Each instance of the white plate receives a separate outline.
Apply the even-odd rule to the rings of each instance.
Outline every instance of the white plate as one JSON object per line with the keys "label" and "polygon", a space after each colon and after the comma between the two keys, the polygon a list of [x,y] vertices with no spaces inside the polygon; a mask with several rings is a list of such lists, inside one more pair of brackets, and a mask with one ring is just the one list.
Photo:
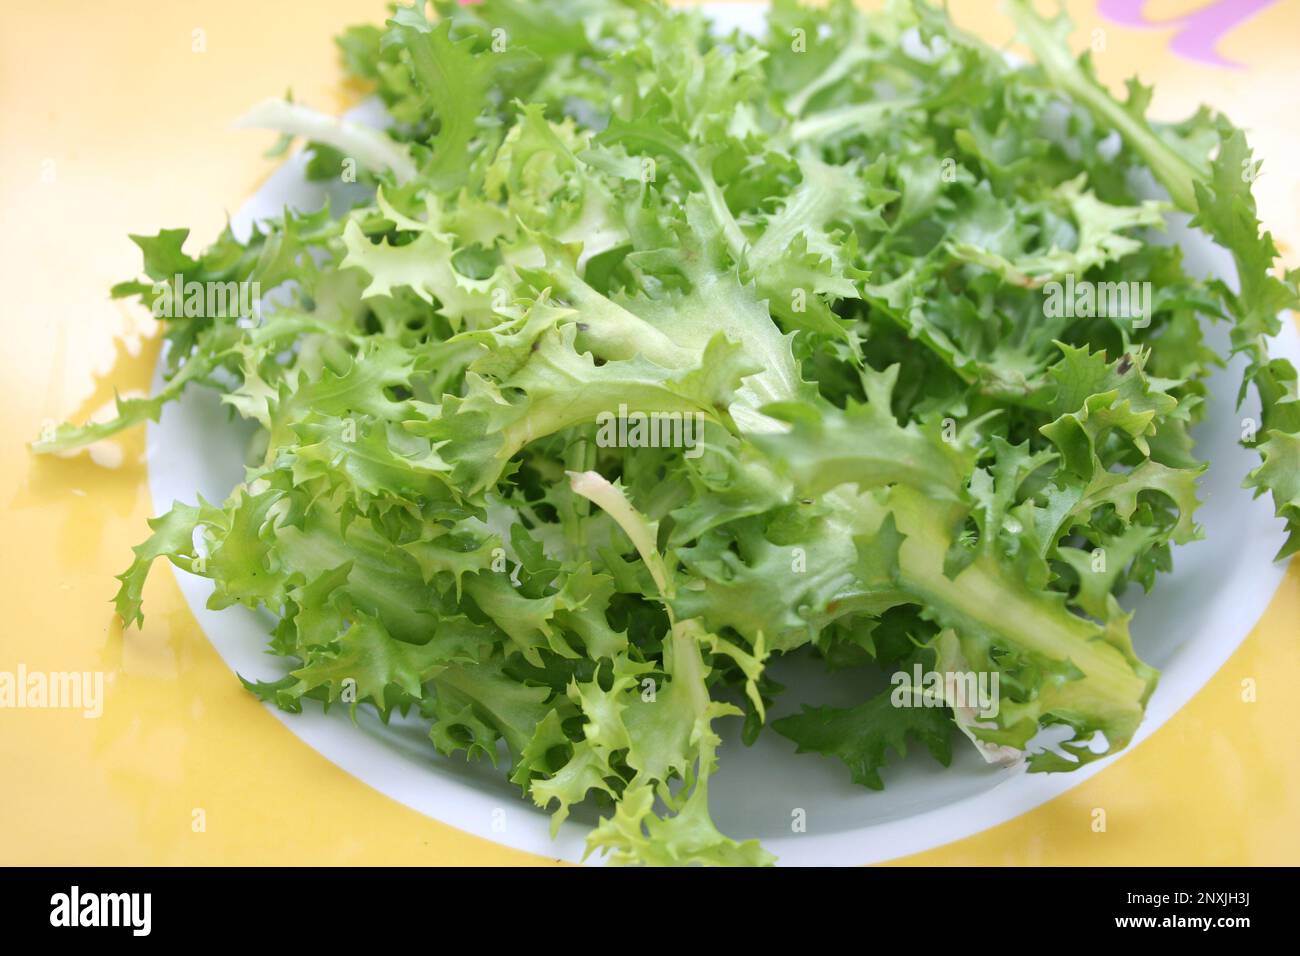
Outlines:
{"label": "white plate", "polygon": [[[1093,775],[1122,754],[1067,775],[1033,775],[990,768],[958,738],[953,766],[945,770],[926,755],[914,753],[886,773],[886,790],[877,794],[853,785],[843,764],[815,755],[795,755],[792,743],[767,730],[751,749],[730,738],[720,752],[720,769],[710,788],[713,816],[722,831],[738,838],[756,837],[785,864],[864,864],[913,853],[979,832],[1042,804]],[[1152,594],[1135,598],[1134,641],[1141,656],[1163,673],[1131,749],[1164,723],[1208,681],[1247,635],[1270,600],[1286,569],[1271,560],[1284,539],[1267,499],[1253,500],[1240,483],[1257,458],[1237,443],[1242,416],[1259,416],[1250,403],[1239,411],[1233,405],[1244,362],[1235,361],[1211,378],[1206,421],[1196,430],[1198,456],[1213,464],[1199,487],[1206,539],[1174,550],[1175,572],[1163,577]],[[547,814],[531,806],[490,764],[443,758],[434,751],[420,722],[395,720],[389,727],[365,714],[354,727],[340,707],[328,715],[309,705],[300,716],[273,711],[303,742],[382,793],[426,815],[487,839],[554,858],[578,861],[595,814],[578,810],[552,841]],[[241,478],[246,432],[232,425],[214,393],[195,389],[148,428],[149,480],[156,511],[164,510],[174,501],[223,500]],[[269,620],[242,607],[208,611],[209,580],[178,572],[179,585],[204,632],[231,669],[249,678],[274,679],[283,675],[279,662],[265,653]],[[302,154],[291,159],[257,192],[232,221],[238,232],[286,207],[318,209],[324,192],[303,180]],[[783,666],[780,679],[790,686],[774,716],[794,710],[800,700],[842,705],[861,701],[867,690],[824,678],[810,663]],[[1232,275],[1230,258],[1196,234],[1174,229],[1192,270]],[[750,27],[760,20],[761,8],[722,5],[714,14],[723,24]],[[1300,338],[1289,320],[1274,352],[1300,364]],[[806,833],[791,833],[792,813],[799,808],[806,814]],[[352,114],[377,126],[382,117],[371,105]],[[1210,342],[1221,350],[1226,344],[1226,329],[1213,328]],[[735,720],[721,725],[735,737]]]}

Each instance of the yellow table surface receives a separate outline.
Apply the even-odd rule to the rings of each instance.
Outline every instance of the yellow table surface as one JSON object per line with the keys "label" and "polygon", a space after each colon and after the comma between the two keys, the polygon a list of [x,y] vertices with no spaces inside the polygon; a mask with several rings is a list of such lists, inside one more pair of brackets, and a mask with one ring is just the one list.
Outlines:
{"label": "yellow table surface", "polygon": [[[102,718],[61,710],[0,709],[0,864],[541,864],[549,861],[463,833],[399,805],[315,754],[242,689],[195,624],[170,571],[159,568],[146,587],[146,627],[124,634],[108,602],[154,507],[148,494],[142,430],[121,440],[122,460],[33,460],[24,446],[46,423],[101,412],[114,390],[145,390],[159,348],[150,320],[107,298],[110,284],[137,274],[140,258],[125,234],[189,225],[194,249],[209,241],[274,166],[262,156],[274,137],[229,129],[248,105],[291,87],[298,101],[339,112],[359,95],[343,84],[331,38],[345,24],[383,18],[384,4],[370,0],[119,0],[7,3],[0,19],[0,262],[3,266],[0,354],[0,594],[0,671],[102,671],[107,674]],[[1300,765],[1294,689],[1300,685],[1300,574],[1294,564],[1260,623],[1227,664],[1180,713],[1104,771],[1049,803],[996,828],[898,862],[922,864],[1294,864],[1300,861]],[[1084,40],[1104,28],[1105,52],[1096,56],[1103,79],[1115,83],[1134,71],[1157,83],[1156,111],[1173,118],[1203,99],[1225,110],[1250,131],[1266,173],[1256,186],[1261,209],[1289,259],[1300,240],[1300,118],[1293,103],[1300,84],[1300,3],[1284,0],[1228,34],[1218,49],[1248,67],[1236,71],[1184,60],[1167,51],[1172,28],[1137,30],[1101,20],[1088,0],[1070,4]],[[984,1],[953,3],[957,21],[1000,42],[1010,31]],[[1150,0],[1145,16],[1163,22],[1210,5],[1203,0]],[[1093,808],[1107,810],[1107,832],[1092,832]],[[1256,701],[1243,702],[1242,681],[1256,682]],[[202,809],[203,832],[191,825]]]}

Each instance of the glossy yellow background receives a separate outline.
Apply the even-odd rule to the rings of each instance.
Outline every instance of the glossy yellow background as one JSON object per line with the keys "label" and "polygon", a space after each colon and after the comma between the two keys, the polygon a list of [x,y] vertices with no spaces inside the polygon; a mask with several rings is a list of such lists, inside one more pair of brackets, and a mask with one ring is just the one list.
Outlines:
{"label": "glossy yellow background", "polygon": [[[300,102],[339,111],[359,95],[342,84],[330,38],[345,24],[382,18],[383,4],[366,0],[166,0],[9,4],[0,16],[0,259],[3,268],[0,443],[0,670],[105,670],[105,714],[95,721],[69,711],[0,709],[0,864],[525,863],[547,862],[462,833],[394,803],[314,753],[244,692],[195,625],[168,570],[158,569],[147,586],[145,628],[124,634],[107,603],[154,506],[145,486],[144,433],[131,434],[103,455],[33,461],[24,446],[47,422],[99,413],[114,392],[146,389],[157,352],[149,322],[107,298],[108,286],[137,272],[139,255],[124,235],[188,224],[198,248],[274,167],[261,156],[274,137],[228,128],[247,105],[291,87]],[[1049,804],[990,831],[900,862],[933,864],[1300,863],[1300,768],[1294,689],[1300,685],[1300,574],[1294,565],[1260,625],[1212,682],[1169,723],[1102,773]],[[1168,31],[1136,32],[1109,24],[1099,67],[1110,82],[1135,70],[1160,82],[1157,109],[1174,116],[1202,98],[1227,109],[1248,129],[1267,166],[1257,189],[1263,211],[1289,252],[1298,240],[1300,190],[1293,167],[1300,143],[1294,39],[1300,32],[1300,13],[1290,1],[1235,32],[1220,49],[1251,67],[1238,73],[1186,63],[1163,52]],[[959,21],[1000,41],[1009,34],[985,1],[954,3]],[[1152,0],[1147,14],[1158,17],[1201,4]],[[1098,25],[1089,3],[1073,4],[1086,36]],[[1094,808],[1107,810],[1107,832],[1092,831]],[[1256,681],[1257,702],[1241,699],[1245,679]],[[195,810],[202,810],[207,828],[194,832]]]}

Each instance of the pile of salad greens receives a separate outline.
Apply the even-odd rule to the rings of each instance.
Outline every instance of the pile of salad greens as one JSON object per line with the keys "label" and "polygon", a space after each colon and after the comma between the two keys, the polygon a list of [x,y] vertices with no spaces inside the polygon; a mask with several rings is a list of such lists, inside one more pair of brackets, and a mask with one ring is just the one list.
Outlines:
{"label": "pile of salad greens", "polygon": [[[775,2],[762,37],[720,32],[699,14],[636,0],[494,0],[468,5],[399,6],[385,25],[350,28],[338,41],[347,70],[375,88],[393,125],[383,132],[279,100],[258,107],[248,121],[308,142],[310,176],[359,179],[365,198],[350,208],[287,212],[240,240],[230,229],[197,258],[184,250],[186,229],[136,237],[145,275],[113,290],[153,307],[172,282],[257,282],[266,299],[253,319],[226,307],[165,321],[165,386],[153,397],[121,400],[114,421],[58,428],[33,447],[62,453],[159,416],[190,384],[210,388],[258,433],[244,479],[223,503],[178,503],[153,522],[115,598],[122,621],[140,624],[144,580],[157,557],[212,581],[211,605],[269,609],[283,679],[246,686],[284,710],[335,704],[424,718],[437,751],[502,762],[511,782],[559,823],[586,800],[601,814],[588,846],[620,863],[761,864],[772,856],[715,828],[707,802],[722,727],[753,742],[781,688],[766,667],[783,654],[817,655],[828,667],[996,673],[1001,699],[992,720],[966,706],[896,707],[887,692],[848,709],[810,705],[771,726],[803,750],[841,758],[857,783],[879,789],[886,760],[918,744],[944,763],[965,736],[991,761],[1027,760],[1030,771],[1068,771],[1127,745],[1158,678],[1135,654],[1117,594],[1171,569],[1171,546],[1196,539],[1198,462],[1190,430],[1203,413],[1206,375],[1224,359],[1206,344],[1202,320],[1227,323],[1263,412],[1252,437],[1262,461],[1245,481],[1271,496],[1291,535],[1280,557],[1300,549],[1300,416],[1294,369],[1265,348],[1296,296],[1296,275],[1279,276],[1250,192],[1254,163],[1241,132],[1207,109],[1176,125],[1145,119],[1151,91],[1135,80],[1117,101],[1067,48],[1068,23],[1013,0],[1007,6],[1036,62],[1019,66],[924,3],[891,2],[883,13]],[[1238,283],[1190,277],[1177,246],[1150,238],[1179,210],[1234,258]],[[598,440],[601,419],[655,414],[700,426],[692,448]],[[1149,282],[1143,314],[1048,308],[1049,288]],[[1053,724],[1061,743],[1030,743]]]}

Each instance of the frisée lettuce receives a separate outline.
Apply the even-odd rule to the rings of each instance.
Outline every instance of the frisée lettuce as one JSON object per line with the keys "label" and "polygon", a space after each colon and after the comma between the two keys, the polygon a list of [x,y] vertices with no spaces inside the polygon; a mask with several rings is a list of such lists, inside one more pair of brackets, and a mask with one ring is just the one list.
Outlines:
{"label": "fris\u00e9e lettuce", "polygon": [[[230,230],[196,254],[182,228],[137,237],[144,275],[112,290],[154,309],[174,283],[256,283],[266,298],[256,317],[218,306],[164,319],[166,385],[152,397],[122,400],[110,422],[61,426],[33,448],[64,453],[154,419],[189,386],[210,388],[258,433],[244,478],[223,503],[178,502],[156,520],[120,580],[116,613],[139,626],[143,584],[157,558],[212,580],[211,606],[267,608],[283,677],[246,687],[283,710],[336,706],[419,716],[438,752],[490,760],[558,826],[581,803],[600,814],[588,848],[622,864],[765,864],[773,859],[757,842],[714,826],[707,791],[725,728],[751,742],[768,726],[800,749],[842,759],[856,783],[880,789],[888,760],[917,746],[947,764],[956,744],[1033,771],[1069,771],[1127,745],[1158,677],[1135,653],[1118,593],[1154,586],[1180,544],[1196,539],[1198,461],[1190,430],[1204,412],[1205,378],[1224,359],[1205,342],[1203,321],[1226,322],[1263,410],[1249,486],[1271,497],[1290,534],[1279,558],[1300,549],[1300,421],[1295,369],[1266,350],[1298,292],[1255,214],[1243,134],[1207,109],[1176,125],[1147,119],[1150,90],[1134,80],[1118,101],[1067,48],[1068,24],[1013,0],[1007,6],[1036,62],[1017,66],[924,3],[891,2],[879,13],[776,1],[762,36],[720,32],[698,13],[632,0],[485,1],[396,7],[385,25],[352,27],[337,40],[347,69],[377,92],[393,125],[382,133],[285,100],[262,103],[244,122],[308,142],[311,176],[360,181],[367,198],[347,208],[287,212],[240,239]],[[943,690],[935,706],[901,706],[890,689],[847,709],[810,701],[789,717],[767,720],[780,692],[768,664],[793,653],[891,674],[967,672],[996,676],[996,707],[979,709]],[[1177,247],[1148,241],[1179,210],[1234,257],[1237,284],[1189,276]]]}

